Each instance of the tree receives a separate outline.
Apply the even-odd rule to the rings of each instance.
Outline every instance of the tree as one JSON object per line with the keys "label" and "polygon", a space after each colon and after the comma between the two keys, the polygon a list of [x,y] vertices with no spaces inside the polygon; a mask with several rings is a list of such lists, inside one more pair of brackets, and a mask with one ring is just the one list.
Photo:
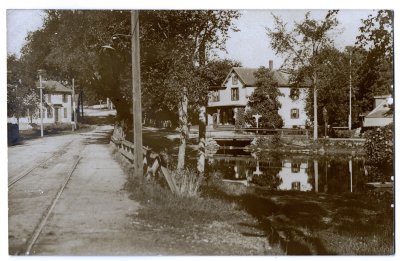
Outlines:
{"label": "tree", "polygon": [[267,28],[267,34],[271,41],[270,44],[273,50],[277,53],[285,56],[284,66],[293,76],[293,80],[299,83],[308,78],[312,80],[313,109],[314,135],[313,133],[314,142],[318,137],[318,114],[317,99],[319,75],[317,70],[318,66],[317,59],[321,49],[332,45],[332,40],[328,34],[337,26],[338,22],[336,18],[337,11],[328,11],[324,19],[320,21],[310,18],[310,12],[306,13],[304,20],[302,22],[294,24],[294,28],[290,31],[286,28],[286,24],[279,17],[274,15],[274,29]]}
{"label": "tree", "polygon": [[[319,94],[317,98],[317,110],[322,111],[324,107],[327,111],[327,124],[335,126],[345,126],[348,124],[349,108],[349,97],[350,73],[352,74],[353,84],[354,85],[354,79],[356,78],[355,69],[358,63],[358,56],[353,50],[351,55],[350,52],[351,48],[349,47],[347,51],[342,52],[332,47],[328,47],[320,50],[319,54],[315,62],[318,66],[316,70],[319,77],[318,86]],[[309,96],[307,97],[306,110],[308,115],[313,115],[313,97]],[[323,122],[323,116],[321,112],[318,116],[318,122]],[[352,56],[352,66],[350,69],[350,56]],[[352,91],[354,97],[355,90],[353,85]]]}
{"label": "tree", "polygon": [[[233,20],[239,16],[239,12],[235,11],[191,10],[169,11],[140,11],[141,71],[143,106],[143,111],[150,117],[162,114],[179,123],[183,140],[187,135],[187,120],[188,110],[199,110],[199,105],[206,105],[207,87],[200,79],[199,67],[205,64],[208,56],[208,51],[213,48],[223,49]],[[33,64],[32,68],[42,68],[47,70],[52,77],[57,78],[70,79],[74,77],[83,87],[96,91],[101,98],[109,97],[115,105],[118,118],[129,123],[133,120],[130,112],[132,96],[131,87],[130,18],[130,11],[87,11],[51,10],[46,12],[47,16],[43,28],[31,34],[23,53]]]}
{"label": "tree", "polygon": [[16,117],[19,125],[19,117],[25,116],[29,110],[30,117],[36,111],[38,103],[38,99],[37,90],[35,87],[35,77],[36,75],[31,72],[27,71],[24,63],[14,55],[8,55],[7,58],[7,117]]}
{"label": "tree", "polygon": [[372,56],[379,59],[388,59],[389,63],[393,63],[393,56],[394,52],[393,41],[393,22],[394,14],[393,10],[378,10],[376,16],[369,15],[367,19],[362,19],[363,24],[359,29],[360,33],[357,37],[357,45],[360,47],[369,49]]}
{"label": "tree", "polygon": [[378,10],[376,15],[369,15],[367,19],[362,20],[363,25],[359,29],[360,33],[357,37],[356,45],[357,51],[363,55],[362,63],[358,67],[357,71],[358,77],[356,80],[356,86],[358,89],[356,96],[356,108],[359,113],[369,111],[373,109],[374,99],[375,95],[391,94],[392,90],[391,87],[394,83],[393,50],[393,10]]}
{"label": "tree", "polygon": [[256,88],[252,95],[250,96],[247,104],[249,108],[245,114],[246,121],[254,124],[253,114],[259,114],[262,116],[259,122],[261,127],[268,128],[281,128],[283,125],[283,121],[281,117],[278,112],[281,106],[280,102],[278,100],[278,96],[282,95],[279,90],[277,81],[273,78],[273,73],[271,70],[264,67],[260,67],[254,74],[256,80],[255,84]]}
{"label": "tree", "polygon": [[[187,132],[188,114],[199,114],[199,159],[198,169],[200,173],[204,172],[205,109],[208,88],[207,81],[201,78],[201,71],[206,65],[209,50],[213,48],[223,49],[228,35],[228,31],[232,26],[232,21],[240,15],[237,11],[221,11],[205,10],[203,11],[185,11],[143,12],[144,25],[143,52],[147,54],[143,62],[148,71],[144,75],[147,91],[153,94],[161,94],[155,99],[148,102],[151,107],[159,107],[160,101],[165,105],[160,111],[178,112],[179,126],[181,133],[181,139],[178,158],[178,169],[182,170],[184,166],[185,150]],[[164,88],[159,92],[160,86]],[[158,106],[153,106],[155,101]]]}

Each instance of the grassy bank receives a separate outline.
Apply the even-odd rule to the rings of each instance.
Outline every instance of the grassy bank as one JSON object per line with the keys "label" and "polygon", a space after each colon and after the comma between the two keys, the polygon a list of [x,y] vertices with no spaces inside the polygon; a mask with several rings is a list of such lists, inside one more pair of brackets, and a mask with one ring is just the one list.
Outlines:
{"label": "grassy bank", "polygon": [[[160,237],[159,242],[163,241],[162,237],[168,237],[168,244],[175,248],[182,249],[182,254],[186,255],[279,255],[283,254],[280,248],[269,244],[262,230],[257,228],[257,219],[248,214],[242,207],[235,202],[229,202],[204,195],[200,197],[179,197],[171,193],[169,189],[161,183],[149,182],[140,177],[133,176],[127,183],[126,188],[131,194],[132,199],[139,202],[141,206],[137,216],[132,218],[143,227],[151,228],[156,233],[155,237]],[[122,164],[127,175],[134,170],[124,161],[118,153],[114,153],[115,158]]]}
{"label": "grassy bank", "polygon": [[[157,231],[173,237],[173,247],[189,247],[183,254],[232,255],[391,255],[394,250],[394,221],[392,204],[394,195],[390,192],[362,194],[364,195],[352,194],[334,195],[318,193],[287,191],[272,191],[259,187],[246,187],[241,184],[226,183],[216,176],[212,176],[203,183],[200,197],[180,197],[173,195],[163,183],[148,182],[138,177],[131,178],[126,187],[132,198],[142,205],[135,219]],[[132,169],[126,163],[119,159],[124,166],[126,173],[132,173]],[[118,154],[114,155],[118,159]]]}
{"label": "grassy bank", "polygon": [[260,151],[280,153],[286,153],[310,155],[340,155],[344,154],[349,155],[361,155],[365,154],[364,147],[364,139],[320,139],[316,142],[309,138],[300,136],[282,137],[279,135],[272,135],[274,136],[257,138],[252,144],[248,146],[248,149],[252,151]]}
{"label": "grassy bank", "polygon": [[394,253],[394,220],[392,204],[394,196],[390,193],[370,193],[368,197],[364,195],[346,194],[341,196],[290,191],[270,191],[257,187],[253,187],[238,195],[232,195],[219,188],[212,189],[214,196],[230,202],[236,202],[243,209],[258,220],[258,229],[263,230],[272,244],[279,244],[283,252],[289,255],[389,255]]}

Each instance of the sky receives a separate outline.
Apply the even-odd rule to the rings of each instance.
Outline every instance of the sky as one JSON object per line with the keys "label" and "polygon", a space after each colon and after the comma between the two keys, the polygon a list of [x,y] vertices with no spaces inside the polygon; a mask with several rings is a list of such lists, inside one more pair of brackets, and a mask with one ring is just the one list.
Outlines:
{"label": "sky", "polygon": [[[271,49],[265,28],[273,26],[273,14],[280,16],[283,20],[287,22],[289,27],[296,21],[301,21],[304,17],[306,10],[284,10],[242,10],[242,15],[235,23],[240,32],[236,32],[230,31],[230,39],[228,39],[226,46],[227,53],[219,51],[215,53],[221,58],[227,58],[236,60],[241,62],[243,66],[252,67],[267,66],[269,60],[273,60],[275,69],[282,64],[283,58],[275,54]],[[25,42],[25,38],[29,31],[34,31],[41,27],[44,14],[41,10],[7,10],[7,52],[19,55],[21,48]],[[341,10],[338,15],[339,25],[332,36],[335,41],[335,46],[339,49],[343,49],[345,46],[354,44],[355,38],[358,34],[358,29],[361,24],[361,19],[366,19],[368,15],[375,12],[371,10]],[[326,10],[311,10],[311,17],[321,19],[326,15]]]}

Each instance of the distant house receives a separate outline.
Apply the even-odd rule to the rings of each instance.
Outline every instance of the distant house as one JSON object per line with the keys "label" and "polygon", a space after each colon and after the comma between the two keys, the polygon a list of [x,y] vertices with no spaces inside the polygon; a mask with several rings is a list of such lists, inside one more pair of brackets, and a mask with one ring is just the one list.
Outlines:
{"label": "distant house", "polygon": [[388,101],[392,98],[391,95],[382,95],[378,96],[374,96],[375,101],[374,102],[374,109],[365,115],[364,119],[363,120],[363,126],[364,128],[375,127],[379,127],[384,126],[393,122],[393,114],[389,113],[390,109]]}
{"label": "distant house", "polygon": [[44,87],[43,94],[44,107],[43,112],[43,123],[71,123],[72,115],[72,90],[66,87],[59,82],[50,80],[48,81],[42,81],[42,86]]}
{"label": "distant house", "polygon": [[[256,79],[254,75],[258,68],[233,67],[228,74],[221,86],[214,86],[209,88],[209,96],[207,110],[207,119],[208,125],[218,126],[219,125],[234,125],[238,108],[246,108],[248,100],[254,91]],[[283,128],[305,128],[308,117],[305,110],[307,93],[309,88],[304,86],[300,87],[291,86],[289,83],[289,74],[283,72],[278,70],[272,70],[272,61],[270,61],[270,68],[273,72],[273,76],[278,83],[278,87],[283,96],[279,96],[278,99],[282,106],[278,111],[284,122]]]}
{"label": "distant house", "polygon": [[[59,82],[50,80],[46,81],[42,81],[43,91],[43,124],[60,123],[72,123],[72,90],[68,88]],[[26,112],[26,117],[22,117],[18,120],[21,125],[26,125],[30,123],[40,124],[40,105],[38,104],[37,111],[33,112]],[[16,123],[16,119],[13,117],[8,119],[8,122]],[[39,87],[39,83],[36,83],[36,87]]]}

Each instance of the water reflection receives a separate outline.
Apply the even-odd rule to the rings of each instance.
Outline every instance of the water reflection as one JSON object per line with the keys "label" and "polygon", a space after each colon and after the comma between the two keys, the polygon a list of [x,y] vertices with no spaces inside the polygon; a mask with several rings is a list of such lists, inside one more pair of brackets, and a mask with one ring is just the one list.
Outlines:
{"label": "water reflection", "polygon": [[281,156],[258,153],[251,154],[238,149],[232,150],[225,149],[224,151],[220,150],[215,154],[209,157],[210,173],[217,173],[224,181],[240,183],[247,185],[252,184],[265,187],[269,189],[286,191],[290,190],[307,192],[310,191],[328,193],[359,192],[364,190],[364,167],[362,158],[331,157],[333,158],[323,157],[315,158],[308,156]]}

